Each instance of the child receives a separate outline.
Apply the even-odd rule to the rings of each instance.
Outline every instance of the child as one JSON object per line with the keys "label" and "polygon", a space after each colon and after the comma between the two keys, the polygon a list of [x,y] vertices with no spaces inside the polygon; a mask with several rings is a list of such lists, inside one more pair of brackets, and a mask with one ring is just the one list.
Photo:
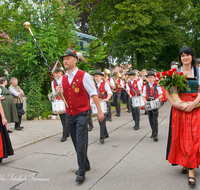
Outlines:
{"label": "child", "polygon": [[[155,81],[156,77],[155,72],[151,71],[149,71],[147,75],[148,82],[145,87],[144,85],[143,92],[142,96],[145,103],[149,101],[150,101],[162,98],[162,92],[161,87],[159,87]],[[152,130],[152,134],[150,138],[153,138],[155,142],[156,141],[158,140],[158,117],[159,109],[153,109],[155,110],[148,111],[148,116],[150,125]]]}
{"label": "child", "polygon": [[[97,90],[98,96],[101,101],[105,101],[106,102],[110,101],[111,95],[112,97],[112,92],[110,87],[108,83],[107,82],[102,80],[102,78],[104,75],[101,71],[97,70],[96,70],[94,74],[94,76],[96,83],[95,85]],[[100,141],[103,145],[104,142],[104,139],[109,137],[106,126],[106,118],[104,118],[104,120],[100,122],[99,121],[100,129]]]}
{"label": "child", "polygon": [[[130,80],[131,81],[127,82],[126,87],[127,92],[131,100],[132,103],[132,98],[136,96],[138,96],[142,94],[141,88],[140,81],[139,82],[136,78],[136,72],[132,71],[130,71],[128,75],[129,75]],[[135,122],[135,126],[133,128],[136,130],[140,129],[139,128],[140,112],[140,107],[132,107],[131,105],[131,110],[133,119]]]}

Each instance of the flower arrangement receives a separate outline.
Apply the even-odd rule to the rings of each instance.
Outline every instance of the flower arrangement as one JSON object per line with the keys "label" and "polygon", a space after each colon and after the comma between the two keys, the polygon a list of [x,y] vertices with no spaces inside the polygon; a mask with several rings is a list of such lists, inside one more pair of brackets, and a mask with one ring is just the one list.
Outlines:
{"label": "flower arrangement", "polygon": [[175,86],[179,88],[182,92],[183,91],[185,87],[188,91],[190,91],[189,84],[188,86],[187,76],[183,74],[183,72],[178,73],[176,68],[172,68],[174,69],[168,71],[164,71],[162,72],[162,76],[157,76],[159,79],[158,84],[159,82],[160,86],[164,86],[164,89],[167,90],[171,88],[171,87],[175,87]]}
{"label": "flower arrangement", "polygon": [[[158,84],[159,82],[160,86],[164,86],[165,91],[166,90],[169,90],[170,93],[172,98],[176,103],[181,102],[183,106],[187,106],[188,104],[187,102],[183,102],[179,97],[178,93],[178,89],[181,89],[179,90],[183,91],[185,87],[189,92],[190,90],[190,88],[188,84],[187,77],[187,76],[183,74],[183,72],[178,73],[176,68],[172,68],[174,69],[168,71],[164,71],[162,72],[162,76],[157,76],[159,79]],[[200,103],[196,105],[195,108],[200,107]]]}

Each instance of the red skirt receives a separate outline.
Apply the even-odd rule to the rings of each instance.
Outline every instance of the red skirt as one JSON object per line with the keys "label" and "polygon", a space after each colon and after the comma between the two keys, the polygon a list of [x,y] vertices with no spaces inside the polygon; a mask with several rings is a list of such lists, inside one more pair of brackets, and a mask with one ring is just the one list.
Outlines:
{"label": "red skirt", "polygon": [[[200,162],[200,108],[195,108],[192,112],[188,113],[177,109],[173,107],[172,108],[170,123],[170,128],[168,142],[167,155],[167,159],[171,164],[175,165],[179,165],[190,168],[196,168],[199,166]],[[181,100],[186,101],[193,101],[196,99],[197,95],[196,93],[180,93],[179,96]]]}

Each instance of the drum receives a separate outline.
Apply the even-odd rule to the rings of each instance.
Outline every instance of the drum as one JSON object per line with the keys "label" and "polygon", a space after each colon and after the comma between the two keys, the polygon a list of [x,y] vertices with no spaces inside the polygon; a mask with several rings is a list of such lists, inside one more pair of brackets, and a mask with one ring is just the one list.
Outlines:
{"label": "drum", "polygon": [[143,102],[142,96],[136,96],[132,98],[132,107],[141,107],[145,105],[144,100]]}
{"label": "drum", "polygon": [[159,99],[155,99],[157,100],[148,101],[150,102],[145,103],[145,107],[147,111],[156,110],[154,109],[159,109],[161,106]]}
{"label": "drum", "polygon": [[65,108],[65,104],[63,100],[54,100],[56,101],[52,101],[52,114],[62,114],[66,112]]}
{"label": "drum", "polygon": [[[105,101],[100,101],[100,104],[103,114],[106,114],[107,112],[107,105]],[[94,102],[91,102],[91,105],[92,115],[97,115],[98,113],[97,108]]]}

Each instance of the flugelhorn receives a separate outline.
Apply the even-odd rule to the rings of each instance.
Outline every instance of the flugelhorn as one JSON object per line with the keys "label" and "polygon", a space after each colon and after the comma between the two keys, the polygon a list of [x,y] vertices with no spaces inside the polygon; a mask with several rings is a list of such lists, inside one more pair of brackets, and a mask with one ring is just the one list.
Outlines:
{"label": "flugelhorn", "polygon": [[[51,76],[53,79],[57,87],[58,85],[58,84],[52,72],[50,67],[47,62],[46,58],[44,57],[43,53],[38,44],[30,28],[31,27],[30,22],[28,22],[28,21],[24,23],[24,27],[30,31],[28,32],[30,32],[32,37],[35,42],[35,44],[39,50],[42,57],[44,61],[46,66],[47,66],[48,71],[51,75]],[[68,105],[64,97],[63,93],[61,93],[61,95],[64,101],[66,106],[68,107]]]}
{"label": "flugelhorn", "polygon": [[114,87],[113,91],[115,94],[119,89],[119,85],[121,84],[118,84],[117,79],[122,76],[121,75],[118,71],[115,75],[114,84],[115,82],[115,89]]}
{"label": "flugelhorn", "polygon": [[110,70],[106,69],[104,69],[104,75],[102,79],[104,81],[105,80],[107,75],[110,74]]}

